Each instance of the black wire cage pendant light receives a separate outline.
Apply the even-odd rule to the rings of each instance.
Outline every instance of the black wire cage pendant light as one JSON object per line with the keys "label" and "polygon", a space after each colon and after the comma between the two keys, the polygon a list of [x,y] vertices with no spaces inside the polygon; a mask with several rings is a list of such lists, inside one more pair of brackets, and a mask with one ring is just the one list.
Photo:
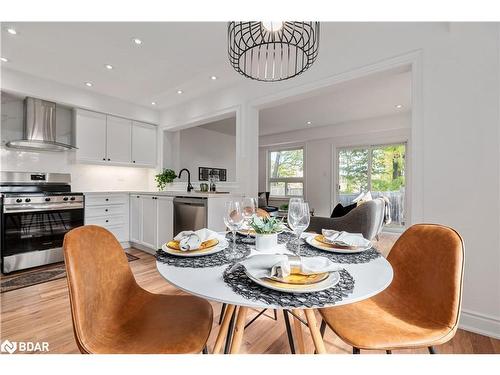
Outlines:
{"label": "black wire cage pendant light", "polygon": [[251,22],[228,22],[228,51],[230,63],[237,72],[249,78],[260,81],[271,82],[281,81],[292,78],[306,71],[314,62],[318,54],[320,30],[319,22],[300,22],[292,21],[264,22],[255,21]]}

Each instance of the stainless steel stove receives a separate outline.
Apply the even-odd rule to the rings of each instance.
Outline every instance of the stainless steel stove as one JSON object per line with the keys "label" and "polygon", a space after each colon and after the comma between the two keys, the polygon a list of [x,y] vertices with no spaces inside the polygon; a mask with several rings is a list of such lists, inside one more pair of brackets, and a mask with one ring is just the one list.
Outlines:
{"label": "stainless steel stove", "polygon": [[18,270],[63,261],[62,245],[65,234],[70,230],[84,224],[84,197],[82,193],[71,192],[71,179],[70,174],[29,172],[0,172],[0,192],[1,196],[0,207],[1,213],[0,250],[2,262],[2,273],[6,274]]}

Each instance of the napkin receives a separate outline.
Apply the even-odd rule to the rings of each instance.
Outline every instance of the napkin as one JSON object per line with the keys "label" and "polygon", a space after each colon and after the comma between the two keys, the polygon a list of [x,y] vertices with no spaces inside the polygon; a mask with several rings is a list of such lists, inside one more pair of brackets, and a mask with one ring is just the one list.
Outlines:
{"label": "napkin", "polygon": [[326,241],[326,242],[343,246],[347,246],[366,247],[371,245],[371,242],[363,237],[362,234],[356,233],[351,233],[343,231],[337,231],[333,230],[323,229],[322,234]]}
{"label": "napkin", "polygon": [[179,242],[179,246],[180,250],[185,251],[194,250],[198,249],[203,242],[216,238],[217,233],[213,231],[206,228],[195,231],[183,231],[178,234],[174,237],[174,240]]}
{"label": "napkin", "polygon": [[283,254],[262,254],[249,257],[235,264],[230,270],[231,273],[239,264],[244,267],[256,277],[261,278],[282,278],[286,277],[292,273],[299,273],[304,275],[308,275],[329,272],[340,271],[342,268],[325,257],[302,257]]}

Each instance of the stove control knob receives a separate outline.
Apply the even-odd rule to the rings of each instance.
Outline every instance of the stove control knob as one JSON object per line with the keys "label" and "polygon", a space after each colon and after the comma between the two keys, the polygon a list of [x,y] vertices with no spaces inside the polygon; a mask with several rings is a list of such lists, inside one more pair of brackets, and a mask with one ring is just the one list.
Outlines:
{"label": "stove control knob", "polygon": [[16,200],[17,203],[21,203],[22,201],[23,200],[19,198],[17,199]]}
{"label": "stove control knob", "polygon": [[45,200],[47,202],[51,200],[49,197],[46,197]]}
{"label": "stove control knob", "polygon": [[25,201],[26,202],[28,203],[32,201],[31,200],[30,198],[26,198]]}
{"label": "stove control knob", "polygon": [[70,198],[71,201],[74,201],[75,199],[74,195],[73,197]]}
{"label": "stove control knob", "polygon": [[63,199],[64,201],[68,201],[68,197],[64,197]]}

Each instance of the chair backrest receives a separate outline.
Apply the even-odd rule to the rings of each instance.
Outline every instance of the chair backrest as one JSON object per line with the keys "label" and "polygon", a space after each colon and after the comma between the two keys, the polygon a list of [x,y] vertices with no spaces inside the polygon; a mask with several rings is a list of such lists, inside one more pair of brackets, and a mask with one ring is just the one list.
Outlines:
{"label": "chair backrest", "polygon": [[388,289],[398,300],[397,302],[406,304],[406,306],[435,323],[444,324],[451,328],[457,327],[461,303],[464,266],[464,248],[463,241],[459,234],[451,228],[435,224],[416,224],[407,229],[395,243],[389,254],[388,259],[394,269],[394,278]]}
{"label": "chair backrest", "polygon": [[381,198],[377,198],[366,202],[355,208],[345,215],[339,218],[342,226],[339,230],[344,230],[358,233],[362,233],[364,237],[370,240],[380,233],[383,227],[384,220],[385,204],[384,200]]}
{"label": "chair backrest", "polygon": [[266,211],[260,208],[257,208],[256,210],[256,214],[257,216],[262,218],[266,218],[270,217],[270,214]]}
{"label": "chair backrest", "polygon": [[123,308],[126,304],[127,298],[133,293],[142,290],[137,284],[130,269],[127,258],[119,242],[109,231],[99,226],[87,225],[72,230],[66,234],[63,246],[74,331],[80,350],[101,335],[106,331],[110,324],[115,324],[119,321],[118,317],[124,313]]}

